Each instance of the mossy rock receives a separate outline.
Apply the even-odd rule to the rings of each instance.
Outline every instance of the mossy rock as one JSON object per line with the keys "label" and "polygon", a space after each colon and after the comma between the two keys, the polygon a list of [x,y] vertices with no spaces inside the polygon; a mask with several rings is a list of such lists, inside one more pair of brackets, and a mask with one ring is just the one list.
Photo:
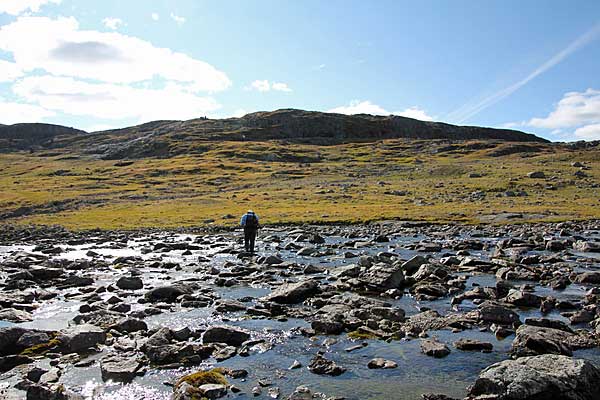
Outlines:
{"label": "mossy rock", "polygon": [[54,348],[58,347],[62,344],[60,340],[55,337],[47,342],[35,345],[25,349],[19,355],[26,356],[36,356],[43,355]]}
{"label": "mossy rock", "polygon": [[184,382],[185,382],[195,387],[198,387],[205,384],[216,384],[227,385],[229,384],[227,380],[224,375],[224,368],[215,368],[205,371],[200,371],[189,374],[184,376],[179,379],[175,385],[175,389]]}
{"label": "mossy rock", "polygon": [[356,330],[357,331],[352,331],[347,334],[348,338],[354,340],[358,340],[377,339],[381,339],[381,338],[373,334],[363,332]]}

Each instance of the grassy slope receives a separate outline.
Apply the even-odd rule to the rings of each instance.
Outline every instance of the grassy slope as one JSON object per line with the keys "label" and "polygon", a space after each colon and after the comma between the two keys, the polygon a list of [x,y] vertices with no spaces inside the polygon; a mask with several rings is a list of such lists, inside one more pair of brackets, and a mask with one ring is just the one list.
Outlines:
{"label": "grassy slope", "polygon": [[[63,156],[42,157],[24,153],[0,155],[0,214],[23,206],[46,207],[46,212],[5,220],[12,223],[58,224],[75,229],[198,226],[213,220],[218,225],[233,225],[246,208],[254,208],[266,223],[318,221],[355,222],[394,218],[409,220],[479,222],[483,216],[506,211],[534,214],[537,220],[559,220],[600,218],[600,191],[595,183],[600,177],[600,149],[581,151],[550,149],[528,157],[518,154],[500,157],[489,157],[489,149],[471,151],[464,149],[439,153],[432,151],[442,146],[436,142],[406,142],[399,139],[374,143],[320,146],[261,143],[222,142],[213,144],[210,150],[198,155],[168,159],[141,159],[126,167],[115,167],[115,162],[87,158],[67,159]],[[322,160],[301,166],[298,162],[259,161],[255,159],[276,159],[290,155]],[[574,160],[590,165],[589,178],[579,179],[572,175],[577,169],[570,165]],[[48,202],[73,200],[65,210],[54,213]],[[529,197],[496,197],[505,190],[525,190]],[[545,171],[548,179],[528,179],[525,174],[535,170]],[[486,192],[486,199],[478,199],[469,194],[478,191]],[[384,192],[401,190],[410,192],[404,196],[391,195]],[[557,190],[545,190],[547,184],[558,186]],[[484,176],[478,178],[467,177],[474,172]],[[223,218],[230,213],[236,218]]]}

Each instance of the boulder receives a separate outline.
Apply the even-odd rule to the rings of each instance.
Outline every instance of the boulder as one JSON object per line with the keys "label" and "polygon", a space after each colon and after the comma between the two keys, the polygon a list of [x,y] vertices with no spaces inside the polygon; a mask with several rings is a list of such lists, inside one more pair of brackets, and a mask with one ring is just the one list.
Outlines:
{"label": "boulder", "polygon": [[587,241],[583,241],[579,240],[573,244],[573,248],[578,251],[585,252],[600,252],[600,243],[596,242]]}
{"label": "boulder", "polygon": [[32,330],[24,328],[18,327],[6,327],[4,328],[0,328],[0,356],[14,354],[21,349],[17,344],[18,341],[22,335],[28,332],[31,332]]}
{"label": "boulder", "polygon": [[462,338],[455,342],[454,341],[454,345],[457,349],[465,351],[477,351],[488,352],[492,351],[493,347],[492,343],[480,341],[472,339],[468,339]]}
{"label": "boulder", "polygon": [[391,360],[387,360],[383,358],[375,358],[371,360],[370,360],[367,366],[370,369],[390,369],[397,368],[397,363]]}
{"label": "boulder", "polygon": [[17,347],[25,349],[30,347],[49,342],[51,339],[50,335],[46,332],[42,331],[29,331],[22,334],[19,338],[16,343]]}
{"label": "boulder", "polygon": [[119,278],[116,283],[117,287],[124,290],[135,290],[142,289],[144,285],[143,286],[143,282],[141,278],[136,276],[131,276],[129,277],[126,276]]}
{"label": "boulder", "polygon": [[397,289],[401,288],[404,282],[404,274],[399,266],[382,263],[377,263],[359,275],[358,279],[366,288],[374,291],[381,292],[391,289]]}
{"label": "boulder", "polygon": [[534,172],[529,172],[527,175],[527,177],[534,179],[543,179],[546,177],[544,172],[540,171],[532,171]]}
{"label": "boulder", "polygon": [[7,308],[0,310],[0,321],[6,321],[16,323],[28,322],[33,320],[31,315],[29,312],[12,308]]}
{"label": "boulder", "polygon": [[100,328],[93,325],[85,324],[69,328],[60,332],[57,338],[61,344],[61,348],[64,352],[75,353],[82,352],[94,347],[99,344],[105,343],[106,339],[106,333]]}
{"label": "boulder", "polygon": [[6,356],[0,357],[0,374],[8,371],[19,365],[28,364],[35,362],[32,358],[26,356],[20,355],[8,355]]}
{"label": "boulder", "polygon": [[597,345],[596,340],[588,333],[574,333],[557,329],[524,324],[518,328],[512,344],[511,352],[513,356],[518,357],[546,354],[560,354],[570,356],[572,355],[572,350],[593,347]]}
{"label": "boulder", "polygon": [[402,264],[401,265],[401,270],[405,272],[407,275],[411,275],[415,273],[422,265],[428,263],[428,259],[425,257],[420,255],[416,255]]}
{"label": "boulder", "polygon": [[318,319],[311,322],[311,327],[317,334],[334,335],[338,335],[344,331],[344,323],[330,319],[324,318],[322,319]]}
{"label": "boulder", "polygon": [[203,343],[224,343],[233,346],[237,347],[242,345],[242,343],[250,339],[250,334],[240,329],[228,326],[212,326],[205,331],[203,337]]}
{"label": "boulder", "polygon": [[295,283],[288,283],[281,286],[276,289],[270,294],[264,298],[264,300],[283,304],[293,304],[300,303],[317,293],[319,290],[317,281],[312,280],[305,280]]}
{"label": "boulder", "polygon": [[131,318],[125,318],[116,324],[111,327],[121,333],[128,333],[142,331],[147,331],[148,329],[147,323],[139,319]]}
{"label": "boulder", "polygon": [[489,301],[486,301],[480,304],[476,312],[478,319],[484,322],[488,323],[492,323],[505,325],[520,324],[520,319],[518,314],[511,310],[503,306],[494,303]]}
{"label": "boulder", "polygon": [[513,290],[515,289],[509,291],[508,295],[504,299],[505,302],[519,307],[539,307],[542,301],[542,298],[532,293],[520,290]]}
{"label": "boulder", "polygon": [[595,271],[597,272],[584,272],[577,275],[574,280],[575,283],[596,284],[600,284],[600,272]]}
{"label": "boulder", "polygon": [[179,296],[193,293],[193,288],[189,286],[183,285],[179,285],[176,284],[172,285],[162,286],[149,290],[145,295],[145,300],[152,302],[158,302],[162,301],[170,303],[175,302]]}
{"label": "boulder", "polygon": [[530,399],[543,400],[592,400],[600,398],[600,370],[588,361],[560,355],[540,355],[538,356],[525,357],[515,360],[507,360],[491,365],[483,370],[474,384],[469,389],[468,399],[476,400],[481,399],[526,400]]}
{"label": "boulder", "polygon": [[325,375],[336,376],[343,374],[346,370],[345,368],[340,366],[333,361],[326,359],[321,355],[317,354],[311,361],[308,367],[309,371],[315,374],[321,375]]}
{"label": "boulder", "polygon": [[436,340],[425,339],[421,341],[420,345],[421,347],[421,351],[425,354],[437,358],[441,358],[445,357],[451,353],[450,349],[443,343],[439,342]]}
{"label": "boulder", "polygon": [[144,365],[139,356],[135,354],[110,354],[104,357],[100,361],[100,367],[102,378],[105,381],[111,380],[117,382],[130,382],[137,376],[141,374],[141,370]]}

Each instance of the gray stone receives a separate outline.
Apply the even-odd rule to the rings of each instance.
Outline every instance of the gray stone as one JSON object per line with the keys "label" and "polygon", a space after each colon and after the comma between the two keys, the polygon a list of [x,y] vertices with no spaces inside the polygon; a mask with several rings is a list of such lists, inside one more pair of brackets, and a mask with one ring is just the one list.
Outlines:
{"label": "gray stone", "polygon": [[232,346],[241,346],[243,342],[244,342],[250,339],[250,334],[240,329],[228,326],[212,326],[205,331],[203,337],[203,343],[225,343]]}
{"label": "gray stone", "polygon": [[468,399],[474,399],[529,400],[527,399],[546,400],[595,400],[600,398],[600,370],[588,361],[559,355],[538,355],[540,356],[525,357],[514,360],[506,360],[492,365],[484,369],[480,374],[474,385],[470,387]]}
{"label": "gray stone", "polygon": [[447,345],[436,340],[425,339],[421,341],[420,345],[421,347],[421,351],[425,354],[437,358],[442,358],[447,356],[451,352]]}
{"label": "gray stone", "polygon": [[302,302],[317,293],[319,289],[317,281],[311,280],[305,280],[298,282],[285,284],[279,287],[270,294],[264,298],[264,300],[285,304],[294,304]]}
{"label": "gray stone", "polygon": [[100,361],[100,367],[102,378],[105,381],[111,380],[117,382],[131,382],[135,377],[140,375],[140,371],[144,364],[143,364],[138,355],[129,353],[131,354],[110,354],[104,357]]}
{"label": "gray stone", "polygon": [[358,279],[364,286],[371,290],[382,292],[391,289],[397,289],[402,287],[405,278],[403,273],[399,266],[382,263],[377,263],[364,272],[359,275]]}
{"label": "gray stone", "polygon": [[29,312],[12,308],[6,308],[1,310],[0,311],[0,321],[5,321],[17,323],[25,322],[29,322],[33,320],[31,315]]}
{"label": "gray stone", "polygon": [[66,352],[80,352],[88,350],[96,346],[96,345],[105,343],[106,339],[106,333],[100,328],[94,325],[84,324],[69,328],[59,333],[58,339],[61,343],[61,348]]}
{"label": "gray stone", "polygon": [[116,283],[117,287],[124,290],[135,290],[142,289],[144,285],[142,280],[140,277],[134,276],[128,277],[124,276],[124,277],[119,278]]}

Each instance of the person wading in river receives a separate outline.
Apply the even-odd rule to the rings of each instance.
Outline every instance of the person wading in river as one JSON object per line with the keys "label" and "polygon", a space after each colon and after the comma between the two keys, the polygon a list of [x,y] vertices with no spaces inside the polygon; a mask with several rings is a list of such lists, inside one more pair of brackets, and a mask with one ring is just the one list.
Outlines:
{"label": "person wading in river", "polygon": [[254,253],[255,240],[257,232],[259,228],[259,218],[251,209],[247,213],[242,216],[240,224],[244,229],[244,241],[245,251],[250,253]]}

